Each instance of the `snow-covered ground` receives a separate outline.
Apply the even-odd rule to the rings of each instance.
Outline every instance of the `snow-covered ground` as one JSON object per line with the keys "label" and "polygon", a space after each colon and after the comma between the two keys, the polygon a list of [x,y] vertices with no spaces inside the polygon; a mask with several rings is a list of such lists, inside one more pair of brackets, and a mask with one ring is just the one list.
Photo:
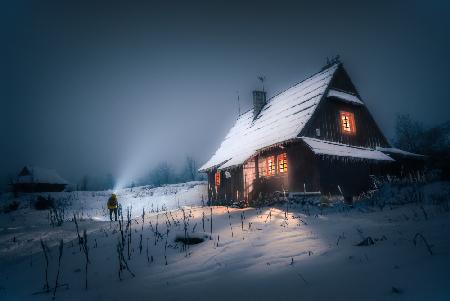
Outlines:
{"label": "snow-covered ground", "polygon": [[[111,192],[77,192],[53,194],[53,198],[67,201],[66,222],[60,227],[50,227],[47,212],[26,208],[0,216],[0,300],[50,300],[53,293],[41,294],[45,281],[45,259],[39,244],[41,238],[50,246],[49,285],[54,288],[58,261],[58,240],[64,238],[64,243],[59,284],[68,284],[57,289],[56,299],[67,300],[229,300],[450,300],[450,214],[441,198],[449,196],[450,183],[433,183],[419,188],[424,197],[418,202],[380,206],[360,205],[350,208],[340,205],[321,208],[294,204],[275,207],[238,209],[222,207],[202,207],[202,200],[206,195],[206,185],[202,181],[156,188],[142,187],[117,192],[126,218],[127,207],[133,206],[130,256],[128,260],[128,236],[125,232],[124,257],[134,277],[125,269],[119,281],[119,264],[117,246],[122,241],[118,222],[110,223],[105,209],[106,200]],[[88,290],[85,289],[85,256],[79,246],[74,222],[70,218],[74,212],[79,216],[80,231],[87,230],[90,263],[88,267]],[[184,248],[181,242],[175,242],[176,237],[184,236],[206,238],[204,242]],[[385,196],[387,202],[404,202],[411,193],[402,194],[395,192]],[[368,236],[375,242],[372,246],[356,246]],[[32,196],[21,196],[22,205],[27,204]],[[144,224],[141,216],[143,207],[145,211]],[[142,251],[139,246],[142,234]],[[431,255],[426,244],[430,245]]]}

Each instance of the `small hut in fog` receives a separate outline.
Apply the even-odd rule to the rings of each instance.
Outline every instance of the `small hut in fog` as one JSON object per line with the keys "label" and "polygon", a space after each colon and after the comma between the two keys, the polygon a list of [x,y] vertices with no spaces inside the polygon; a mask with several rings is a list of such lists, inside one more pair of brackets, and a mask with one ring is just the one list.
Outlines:
{"label": "small hut in fog", "polygon": [[68,182],[58,175],[58,173],[54,170],[31,166],[25,166],[18,175],[13,184],[13,192],[56,192],[63,191],[68,184]]}
{"label": "small hut in fog", "polygon": [[406,152],[392,147],[381,131],[341,63],[337,61],[324,67],[321,71],[266,101],[266,91],[253,91],[254,108],[239,117],[216,152],[199,170],[208,174],[208,195],[210,200],[222,203],[241,202],[249,204],[263,196],[269,196],[280,192],[292,194],[340,194],[349,199],[369,189],[372,176],[398,175],[416,172],[423,164],[422,156]]}

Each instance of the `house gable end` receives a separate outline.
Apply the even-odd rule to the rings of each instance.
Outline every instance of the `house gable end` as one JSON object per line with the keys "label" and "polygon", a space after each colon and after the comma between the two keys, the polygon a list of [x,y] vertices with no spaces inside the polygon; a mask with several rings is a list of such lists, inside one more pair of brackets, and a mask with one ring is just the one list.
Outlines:
{"label": "house gable end", "polygon": [[329,85],[329,88],[347,92],[351,94],[357,95],[358,97],[360,96],[357,90],[350,77],[344,68],[342,64],[340,64],[333,77]]}
{"label": "house gable end", "polygon": [[21,171],[18,176],[26,176],[30,175],[30,172],[27,166],[25,166]]}
{"label": "house gable end", "polygon": [[[341,63],[334,74],[326,91],[320,101],[316,110],[298,136],[302,136],[314,138],[356,146],[373,148],[386,146],[390,145],[373,118],[366,106],[362,103],[354,103],[337,98],[328,96],[329,91],[333,90],[342,91],[360,99],[359,94]],[[350,116],[354,119],[348,121],[351,125],[352,129],[347,132],[343,131],[342,116]]]}

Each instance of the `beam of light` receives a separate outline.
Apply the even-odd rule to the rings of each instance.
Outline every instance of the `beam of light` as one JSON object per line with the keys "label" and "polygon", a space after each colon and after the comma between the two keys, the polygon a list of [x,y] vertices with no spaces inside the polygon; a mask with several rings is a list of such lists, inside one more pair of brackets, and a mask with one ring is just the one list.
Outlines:
{"label": "beam of light", "polygon": [[150,169],[155,163],[151,161],[156,155],[154,150],[150,150],[148,146],[147,147],[141,143],[132,144],[132,147],[125,158],[121,164],[121,168],[118,170],[116,179],[113,191],[117,192],[118,190],[130,187],[144,177],[149,173]]}
{"label": "beam of light", "polygon": [[120,170],[113,189],[116,192],[121,189],[125,188],[130,187],[140,178],[144,176],[148,166],[144,156],[136,155],[128,159],[124,162],[124,166]]}

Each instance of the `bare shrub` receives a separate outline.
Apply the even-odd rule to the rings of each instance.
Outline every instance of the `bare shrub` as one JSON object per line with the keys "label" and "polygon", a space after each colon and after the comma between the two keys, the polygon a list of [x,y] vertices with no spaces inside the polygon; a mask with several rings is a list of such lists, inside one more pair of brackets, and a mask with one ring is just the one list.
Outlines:
{"label": "bare shrub", "polygon": [[55,283],[55,285],[53,293],[53,299],[55,299],[56,291],[59,286],[58,279],[59,281],[60,270],[61,264],[61,260],[63,252],[63,241],[61,238],[59,245],[59,253],[58,262],[57,273]]}
{"label": "bare shrub", "polygon": [[49,292],[50,290],[48,279],[48,268],[49,264],[48,251],[49,251],[47,245],[43,242],[42,238],[40,241],[41,247],[42,248],[45,260],[45,277],[44,290],[45,292]]}
{"label": "bare shrub", "polygon": [[87,291],[88,287],[88,264],[90,264],[89,255],[89,251],[87,243],[87,233],[85,229],[83,232],[83,240],[82,249],[85,256],[85,272],[86,276],[85,281],[85,288]]}
{"label": "bare shrub", "polygon": [[431,249],[431,245],[429,245],[429,244],[425,238],[421,233],[416,233],[413,239],[413,242],[416,247],[419,238],[421,238],[425,245],[426,245],[427,249],[431,256],[432,254],[433,256],[433,253]]}
{"label": "bare shrub", "polygon": [[53,207],[49,209],[49,217],[50,223],[52,227],[59,226],[61,226],[64,222],[65,211],[64,208],[59,208]]}

